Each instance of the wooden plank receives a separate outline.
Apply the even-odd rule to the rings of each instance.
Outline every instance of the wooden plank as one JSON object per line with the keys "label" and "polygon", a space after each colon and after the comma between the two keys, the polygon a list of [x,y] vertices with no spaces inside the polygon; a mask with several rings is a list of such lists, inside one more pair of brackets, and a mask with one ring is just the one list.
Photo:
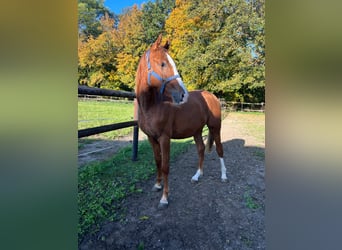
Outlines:
{"label": "wooden plank", "polygon": [[78,94],[94,95],[105,96],[123,97],[128,98],[135,98],[135,93],[133,92],[123,91],[119,91],[106,89],[98,88],[94,88],[82,85],[78,85]]}
{"label": "wooden plank", "polygon": [[114,130],[120,129],[133,126],[137,126],[137,121],[135,120],[133,121],[131,121],[113,124],[100,126],[96,127],[79,130],[78,131],[78,138],[86,137],[89,136],[101,133],[108,132]]}

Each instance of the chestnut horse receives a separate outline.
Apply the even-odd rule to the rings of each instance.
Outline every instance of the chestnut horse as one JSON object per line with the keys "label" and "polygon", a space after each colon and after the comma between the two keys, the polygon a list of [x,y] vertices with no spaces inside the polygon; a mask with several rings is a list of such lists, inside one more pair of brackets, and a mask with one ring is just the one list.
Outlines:
{"label": "chestnut horse", "polygon": [[207,149],[211,149],[214,141],[215,141],[217,153],[220,159],[221,167],[221,181],[227,181],[226,170],[223,158],[223,150],[220,137],[221,121],[221,110],[219,101],[212,93],[205,91],[192,91],[188,92],[181,79],[178,73],[174,62],[168,53],[169,41],[166,42],[164,46],[161,46],[162,35],[160,35],[156,41],[151,47],[141,58],[137,69],[135,90],[138,104],[138,125],[147,136],[153,150],[157,171],[157,180],[152,190],[157,191],[162,189],[161,181],[163,180],[164,187],[162,197],[160,201],[159,208],[163,208],[168,206],[168,194],[169,188],[168,184],[170,145],[170,138],[179,139],[193,136],[197,147],[199,158],[198,170],[192,178],[191,182],[197,182],[200,176],[203,175],[203,164],[205,148],[202,137],[202,129],[206,124],[209,129],[209,134],[207,144]]}

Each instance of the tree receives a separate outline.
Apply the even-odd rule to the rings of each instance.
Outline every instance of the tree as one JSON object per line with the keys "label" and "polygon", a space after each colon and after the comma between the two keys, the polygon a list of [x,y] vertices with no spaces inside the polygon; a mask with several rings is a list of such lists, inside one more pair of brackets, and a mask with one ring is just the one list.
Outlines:
{"label": "tree", "polygon": [[96,38],[101,34],[101,25],[100,20],[106,13],[110,18],[115,18],[115,16],[109,9],[104,6],[104,0],[78,0],[78,30],[79,36],[83,38],[83,39],[87,39],[88,37],[92,36]]}
{"label": "tree", "polygon": [[154,2],[148,2],[143,5],[142,12],[142,23],[144,35],[143,37],[146,44],[152,44],[160,33],[165,33],[165,24],[166,20],[175,6],[175,0],[157,0]]}
{"label": "tree", "polygon": [[194,24],[195,20],[189,17],[188,12],[191,5],[192,1],[182,0],[175,0],[175,7],[171,13],[166,21],[165,28],[167,34],[170,38],[171,44],[170,54],[176,62],[178,70],[186,84],[189,89],[194,89],[197,87],[190,72],[187,72],[187,70],[191,64],[186,60],[184,56],[191,47],[193,42],[193,32],[192,28]]}
{"label": "tree", "polygon": [[144,4],[141,10],[135,5],[127,9],[117,18],[111,18],[111,14],[104,14],[103,0],[79,0],[79,10],[88,10],[88,14],[80,13],[79,58],[79,83],[91,86],[104,87],[113,89],[134,90],[136,68],[141,56],[160,33],[165,33],[171,41],[170,55],[174,58],[179,72],[188,89],[206,89],[221,97],[234,101],[257,102],[265,102],[265,47],[264,14],[264,0],[158,0]]}
{"label": "tree", "polygon": [[[172,50],[185,83],[192,88],[206,89],[229,100],[252,101],[264,101],[264,27],[262,10],[263,2],[259,0],[257,6],[256,1],[234,0],[193,0],[189,1],[177,0],[176,7],[167,21],[166,29],[172,40]],[[258,5],[258,13],[256,10]]]}
{"label": "tree", "polygon": [[90,36],[88,40],[84,41],[79,40],[78,52],[79,62],[79,84],[98,87],[105,86],[105,87],[114,88],[112,80],[117,70],[117,61],[116,56],[120,48],[116,44],[115,39],[117,36],[117,32],[114,27],[116,22],[107,15],[106,15],[100,19],[100,28],[101,34],[97,37]]}
{"label": "tree", "polygon": [[138,8],[136,4],[131,8],[127,9],[125,13],[121,15],[120,20],[117,31],[119,36],[118,42],[120,47],[120,51],[117,55],[117,70],[112,80],[120,84],[120,88],[126,90],[133,90],[135,83],[135,76],[137,67],[141,56],[147,48],[147,45],[143,41],[143,28],[141,24],[142,12]]}

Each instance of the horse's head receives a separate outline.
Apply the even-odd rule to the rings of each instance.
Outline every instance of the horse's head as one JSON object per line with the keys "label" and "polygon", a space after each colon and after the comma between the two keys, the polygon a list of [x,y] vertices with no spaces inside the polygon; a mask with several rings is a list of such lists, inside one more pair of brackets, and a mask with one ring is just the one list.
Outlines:
{"label": "horse's head", "polygon": [[148,87],[158,89],[161,95],[167,96],[173,103],[178,104],[182,104],[187,102],[188,96],[188,92],[177,70],[175,63],[168,53],[168,49],[170,44],[168,40],[162,47],[161,45],[162,35],[159,35],[158,39],[155,42],[151,47],[145,54],[145,58],[147,67],[147,83]]}

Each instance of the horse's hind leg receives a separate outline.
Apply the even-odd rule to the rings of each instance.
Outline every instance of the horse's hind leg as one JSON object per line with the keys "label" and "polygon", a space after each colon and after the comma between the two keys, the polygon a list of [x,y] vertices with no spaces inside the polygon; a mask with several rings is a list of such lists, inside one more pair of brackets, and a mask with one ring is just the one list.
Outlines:
{"label": "horse's hind leg", "polygon": [[220,128],[216,128],[218,129],[213,129],[209,132],[211,132],[215,142],[216,147],[216,151],[220,159],[221,169],[221,179],[223,182],[227,181],[226,170],[226,169],[223,157],[223,149],[221,141],[220,132]]}
{"label": "horse's hind leg", "polygon": [[202,130],[201,132],[195,135],[194,134],[194,139],[196,144],[199,157],[199,162],[198,169],[194,176],[192,177],[191,182],[197,182],[199,177],[202,175],[203,175],[203,168],[204,154],[205,148],[202,136]]}

